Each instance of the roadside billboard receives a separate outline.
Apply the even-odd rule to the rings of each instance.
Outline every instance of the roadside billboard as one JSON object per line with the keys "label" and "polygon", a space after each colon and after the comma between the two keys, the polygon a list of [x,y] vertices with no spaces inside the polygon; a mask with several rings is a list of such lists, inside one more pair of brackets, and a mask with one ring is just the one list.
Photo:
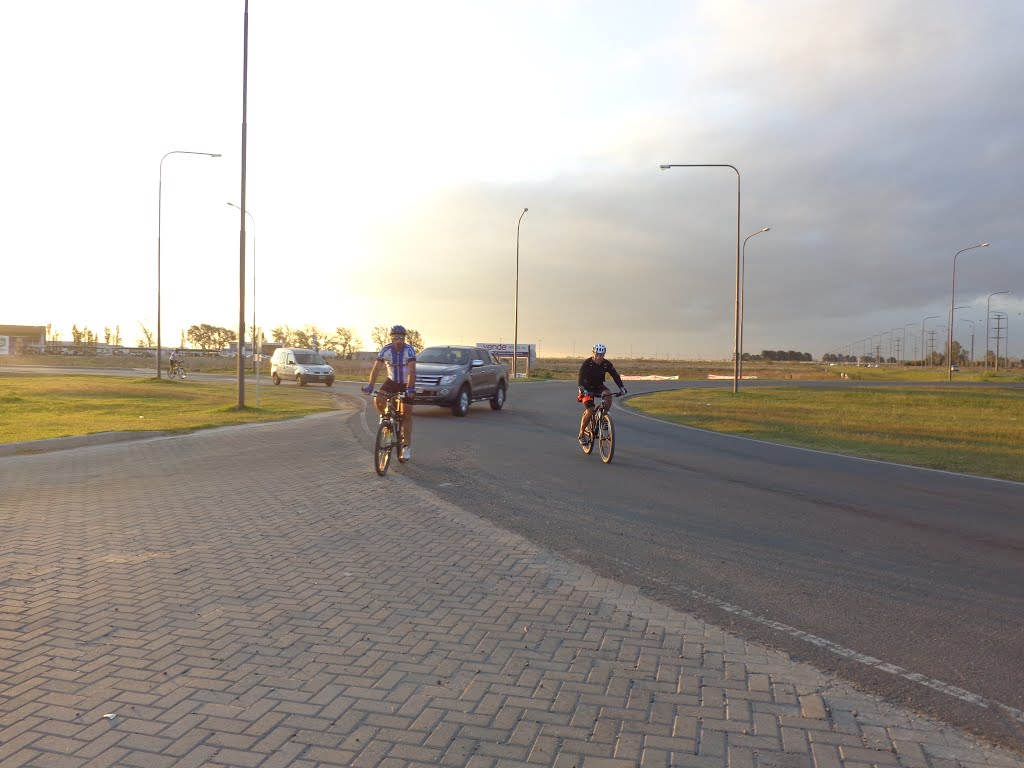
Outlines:
{"label": "roadside billboard", "polygon": [[[491,343],[477,342],[476,346],[488,349],[495,357],[504,358],[511,358],[513,355],[513,349],[514,345],[510,343]],[[520,343],[516,347],[516,353],[515,355],[517,359],[523,358],[528,359],[532,364],[536,359],[536,345]]]}

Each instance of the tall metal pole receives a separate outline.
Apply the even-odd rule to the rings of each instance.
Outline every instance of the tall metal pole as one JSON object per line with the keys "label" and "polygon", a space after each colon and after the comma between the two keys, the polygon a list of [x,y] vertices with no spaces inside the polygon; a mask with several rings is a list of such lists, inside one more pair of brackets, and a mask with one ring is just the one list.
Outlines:
{"label": "tall metal pole", "polygon": [[241,409],[245,407],[244,384],[244,358],[242,351],[245,333],[244,305],[245,295],[245,232],[246,186],[247,128],[247,71],[248,49],[248,0],[245,0],[244,11],[243,38],[242,116],[241,139],[241,171],[239,265],[239,308],[237,362],[237,408]]}
{"label": "tall metal pole", "polygon": [[[254,371],[256,375],[256,386],[257,406],[259,403],[259,362],[257,358],[257,338],[258,334],[256,320],[256,266],[257,246],[256,227],[254,218],[249,211],[245,211],[253,228],[253,291],[252,314],[252,353],[254,365]],[[227,204],[232,207],[241,210],[239,206],[229,201]]]}
{"label": "tall metal pole", "polygon": [[743,331],[744,327],[744,303],[745,281],[745,251],[746,243],[750,238],[765,232],[770,231],[771,227],[766,227],[749,235],[743,240],[741,252],[741,275],[740,280],[739,339],[738,351],[739,355],[739,378],[742,378]]}
{"label": "tall metal pole", "polygon": [[214,153],[176,150],[165,153],[162,157],[159,166],[158,207],[158,246],[157,279],[158,286],[157,293],[157,360],[156,367],[158,379],[162,378],[162,365],[161,361],[162,353],[161,320],[161,242],[162,220],[162,168],[164,159],[172,154],[187,154],[207,156],[213,158],[219,158],[222,154]]}
{"label": "tall metal pole", "polygon": [[1013,293],[1009,290],[1001,291],[990,294],[987,301],[986,320],[986,346],[984,370],[987,370],[988,366],[989,336],[990,316],[990,304],[992,296]]}
{"label": "tall metal pole", "polygon": [[[921,339],[921,347],[922,363],[922,367],[924,367],[925,359],[925,324],[928,319],[936,319],[940,316],[928,316],[922,320]],[[929,362],[929,368],[930,366],[930,359]]]}
{"label": "tall metal pole", "polygon": [[908,350],[906,332],[908,327],[917,323],[912,321],[911,323],[905,324],[903,328],[903,352],[901,362],[905,363]]}
{"label": "tall metal pole", "polygon": [[512,356],[512,380],[515,382],[517,374],[517,366],[518,344],[517,340],[518,324],[518,297],[519,275],[519,251],[520,229],[522,219],[529,208],[524,208],[519,218],[517,225],[516,252],[515,298],[514,299],[514,336]]}
{"label": "tall metal pole", "polygon": [[953,340],[954,316],[955,282],[956,266],[956,259],[961,253],[978,248],[988,247],[989,243],[985,242],[962,249],[954,255],[952,270],[950,311],[949,316],[948,332],[947,355],[946,363],[947,365],[947,378],[948,382],[952,382],[953,352],[952,344]]}
{"label": "tall metal pole", "polygon": [[677,167],[712,167],[731,168],[737,175],[737,208],[736,231],[736,277],[734,327],[734,364],[733,393],[737,393],[739,384],[740,310],[741,256],[740,224],[741,218],[741,174],[735,166],[728,164],[661,164],[660,169],[665,170]]}

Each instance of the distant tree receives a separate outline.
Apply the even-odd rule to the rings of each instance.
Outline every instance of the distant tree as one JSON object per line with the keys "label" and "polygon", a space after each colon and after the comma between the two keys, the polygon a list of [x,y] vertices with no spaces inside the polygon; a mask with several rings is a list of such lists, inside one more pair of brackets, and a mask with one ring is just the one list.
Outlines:
{"label": "distant tree", "polygon": [[154,334],[141,322],[139,323],[142,335],[142,337],[137,342],[137,346],[151,348],[155,346],[155,341]]}
{"label": "distant tree", "polygon": [[112,343],[117,346],[121,346],[123,343],[119,325],[115,326],[114,333],[112,339]]}
{"label": "distant tree", "polygon": [[72,329],[72,341],[76,346],[80,346],[84,338],[84,333],[78,329],[77,324],[73,324]]}
{"label": "distant tree", "polygon": [[351,359],[352,353],[358,349],[362,344],[361,340],[349,329],[341,327],[336,327],[334,334],[338,351],[345,359]]}
{"label": "distant tree", "polygon": [[186,335],[188,340],[192,345],[205,351],[212,350],[221,350],[228,346],[228,343],[235,340],[235,332],[229,329],[208,324],[192,325],[188,330]]}

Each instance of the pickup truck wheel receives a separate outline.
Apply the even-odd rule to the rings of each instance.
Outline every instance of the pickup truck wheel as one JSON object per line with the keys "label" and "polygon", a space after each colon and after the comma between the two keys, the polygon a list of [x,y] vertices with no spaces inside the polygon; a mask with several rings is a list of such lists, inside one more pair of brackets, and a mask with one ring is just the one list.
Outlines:
{"label": "pickup truck wheel", "polygon": [[506,385],[502,381],[498,386],[493,396],[490,401],[490,406],[492,410],[501,410],[506,400]]}
{"label": "pickup truck wheel", "polygon": [[468,386],[464,385],[459,391],[455,401],[451,407],[452,414],[457,417],[463,417],[467,415],[471,401],[471,394]]}
{"label": "pickup truck wheel", "polygon": [[296,377],[296,381],[299,386],[304,386],[306,385],[306,381],[304,377],[300,374],[299,373]]}
{"label": "pickup truck wheel", "polygon": [[273,383],[275,386],[280,385],[281,381],[281,380],[277,373],[273,373],[271,378],[272,378]]}

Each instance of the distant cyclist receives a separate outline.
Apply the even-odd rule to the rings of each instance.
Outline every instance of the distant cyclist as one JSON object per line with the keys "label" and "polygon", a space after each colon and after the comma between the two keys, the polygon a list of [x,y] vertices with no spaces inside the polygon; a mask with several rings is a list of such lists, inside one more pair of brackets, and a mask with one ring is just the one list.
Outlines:
{"label": "distant cyclist", "polygon": [[579,390],[578,401],[584,403],[585,409],[582,416],[578,439],[581,445],[588,445],[590,438],[585,431],[590,419],[590,410],[594,408],[594,395],[601,394],[606,409],[610,410],[612,403],[612,392],[604,385],[606,375],[610,375],[619,388],[619,394],[624,395],[627,391],[623,384],[620,376],[611,362],[605,358],[606,348],[604,344],[594,344],[592,356],[584,361],[580,368],[578,376],[578,384]]}
{"label": "distant cyclist", "polygon": [[412,408],[414,396],[416,350],[405,343],[406,329],[400,325],[395,325],[390,330],[391,343],[386,345],[380,350],[372,368],[368,385],[361,388],[363,392],[369,394],[373,392],[376,380],[382,368],[386,368],[388,377],[379,390],[382,394],[375,397],[375,405],[383,418],[388,395],[403,391],[407,395],[401,404],[403,441],[402,460],[409,460],[411,456]]}
{"label": "distant cyclist", "polygon": [[172,376],[176,371],[176,369],[181,365],[182,353],[180,348],[177,348],[171,352],[169,360],[169,370]]}

